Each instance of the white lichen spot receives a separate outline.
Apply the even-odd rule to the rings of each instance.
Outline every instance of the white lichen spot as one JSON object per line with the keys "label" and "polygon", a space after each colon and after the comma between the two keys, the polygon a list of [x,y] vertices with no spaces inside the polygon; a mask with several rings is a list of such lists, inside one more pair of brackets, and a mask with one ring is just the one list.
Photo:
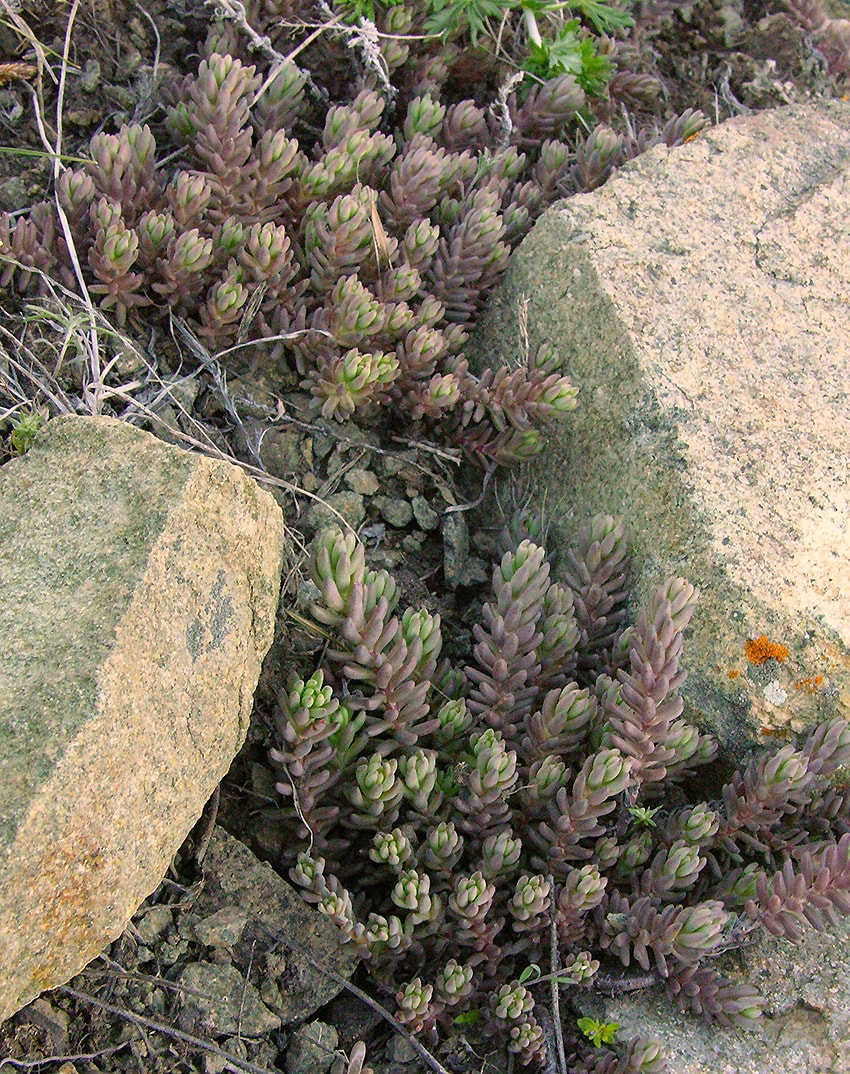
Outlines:
{"label": "white lichen spot", "polygon": [[763,688],[763,695],[766,701],[774,705],[781,705],[787,700],[787,694],[782,688],[777,680],[772,680]]}

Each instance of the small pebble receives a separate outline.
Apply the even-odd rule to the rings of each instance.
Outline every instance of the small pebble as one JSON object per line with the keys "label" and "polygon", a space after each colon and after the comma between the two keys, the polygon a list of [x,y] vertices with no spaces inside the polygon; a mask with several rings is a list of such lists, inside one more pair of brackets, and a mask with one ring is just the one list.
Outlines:
{"label": "small pebble", "polygon": [[272,475],[278,477],[300,473],[304,468],[305,462],[309,462],[312,451],[312,441],[296,428],[289,425],[269,431],[262,439],[261,456],[264,464]]}
{"label": "small pebble", "polygon": [[313,447],[316,457],[321,460],[325,458],[329,455],[336,445],[336,440],[328,434],[322,431],[318,431],[313,434]]}
{"label": "small pebble", "polygon": [[229,947],[237,943],[244,930],[248,920],[248,915],[234,906],[225,906],[220,910],[199,922],[195,926],[195,934],[199,942],[209,947]]}
{"label": "small pebble", "polygon": [[413,520],[413,510],[410,503],[406,500],[398,498],[382,497],[375,497],[374,503],[380,511],[383,519],[389,524],[396,528],[404,528]]}
{"label": "small pebble", "polygon": [[0,208],[7,211],[13,211],[25,208],[30,205],[32,200],[29,195],[26,185],[20,176],[15,176],[0,182]]}
{"label": "small pebble", "polygon": [[262,1003],[257,989],[245,979],[242,972],[231,964],[217,965],[203,961],[186,965],[178,976],[179,983],[184,986],[180,1001],[185,1011],[195,1016],[206,1029],[215,1034],[222,1035],[241,1033],[247,1036],[261,1036],[280,1027],[281,1019]]}
{"label": "small pebble", "polygon": [[251,788],[255,794],[277,801],[275,788],[276,778],[273,772],[267,765],[256,762],[252,762],[250,769]]}
{"label": "small pebble", "polygon": [[205,1051],[204,1056],[204,1070],[205,1074],[221,1074],[227,1069],[229,1065],[226,1057]]}
{"label": "small pebble", "polygon": [[280,1010],[283,1006],[283,1000],[279,989],[274,980],[266,979],[261,982],[259,990],[261,1000],[272,1010]]}
{"label": "small pebble", "polygon": [[135,73],[140,66],[143,58],[138,48],[131,46],[125,49],[118,63],[117,72],[118,78],[122,80],[129,80]]}
{"label": "small pebble", "polygon": [[380,483],[376,475],[370,471],[362,468],[357,468],[347,472],[345,476],[345,482],[351,490],[364,495],[373,495],[379,491]]}
{"label": "small pebble", "polygon": [[325,502],[314,501],[308,509],[305,520],[308,525],[316,531],[327,526],[339,526],[339,519],[336,511],[353,527],[358,527],[365,517],[365,507],[362,495],[352,491],[342,491],[326,496]]}
{"label": "small pebble", "polygon": [[408,1064],[417,1060],[418,1056],[412,1045],[406,1038],[397,1035],[393,1037],[388,1050],[391,1059],[395,1062],[403,1064]]}
{"label": "small pebble", "polygon": [[433,508],[426,498],[420,495],[416,495],[412,500],[412,510],[417,523],[422,529],[428,531],[436,529],[439,524],[440,516],[439,512]]}
{"label": "small pebble", "polygon": [[405,464],[405,460],[394,456],[384,456],[381,461],[381,468],[386,476],[394,476],[402,469]]}
{"label": "small pebble", "polygon": [[267,955],[266,962],[266,970],[269,977],[274,979],[282,977],[287,969],[287,956],[282,952],[271,952]]}
{"label": "small pebble", "polygon": [[139,935],[141,942],[145,944],[153,944],[173,921],[173,909],[168,906],[153,906],[138,919],[134,921],[134,925]]}
{"label": "small pebble", "polygon": [[178,914],[177,919],[177,931],[183,940],[196,941],[194,929],[196,924],[201,920],[201,916],[192,911],[186,913]]}
{"label": "small pebble", "polygon": [[80,87],[84,92],[89,93],[93,92],[100,83],[101,71],[99,62],[93,58],[88,58],[84,65],[80,77]]}
{"label": "small pebble", "polygon": [[232,1037],[225,1040],[222,1044],[222,1048],[235,1058],[246,1059],[248,1054],[246,1042],[237,1037]]}
{"label": "small pebble", "polygon": [[285,1068],[286,1074],[325,1074],[329,1069],[334,1058],[333,1054],[338,1044],[338,1031],[332,1026],[317,1020],[302,1026],[294,1033],[286,1053]]}
{"label": "small pebble", "polygon": [[169,966],[175,963],[188,951],[189,945],[188,941],[181,940],[176,943],[163,944],[160,948],[158,954],[161,965]]}

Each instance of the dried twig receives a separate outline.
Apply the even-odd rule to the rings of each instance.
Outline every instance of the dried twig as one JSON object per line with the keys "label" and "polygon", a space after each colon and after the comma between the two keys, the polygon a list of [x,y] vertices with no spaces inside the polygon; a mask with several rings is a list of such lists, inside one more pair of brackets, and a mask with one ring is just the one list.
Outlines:
{"label": "dried twig", "polygon": [[501,129],[500,148],[507,148],[510,144],[513,128],[508,101],[509,96],[525,76],[525,72],[515,71],[500,86],[495,100],[490,106],[489,111],[497,120]]}
{"label": "dried twig", "polygon": [[[550,985],[550,998],[555,1039],[556,1043],[558,1068],[559,1074],[568,1074],[567,1070],[560,1010],[558,974],[561,970],[560,953],[558,943],[557,927],[554,913],[550,918],[550,967],[552,978]],[[547,877],[554,904],[555,897],[555,877],[551,875]]]}
{"label": "dried twig", "polygon": [[161,57],[161,37],[156,22],[150,14],[142,5],[138,0],[132,0],[134,5],[150,23],[154,36],[155,42],[155,46],[153,62],[153,80],[156,81]]}
{"label": "dried twig", "polygon": [[85,281],[68,219],[58,195],[58,181],[64,167],[61,159],[62,145],[62,125],[65,89],[74,21],[79,7],[79,0],[73,0],[66,25],[56,107],[56,130],[55,143],[51,143],[46,130],[40,99],[36,91],[32,90],[34,114],[40,138],[53,162],[54,201],[64,238],[89,320],[89,330],[88,355],[95,392],[86,389],[86,400],[92,414],[99,414],[101,409],[102,372],[100,368],[100,356],[96,313]]}
{"label": "dried twig", "polygon": [[[101,401],[111,397],[127,404],[128,410],[144,416],[158,427],[167,429],[171,437],[206,455],[238,466],[260,482],[322,504],[338,521],[342,528],[353,533],[353,528],[340,512],[317,495],[281,478],[274,477],[261,468],[242,461],[220,449],[208,436],[204,441],[170,425],[153,409],[131,394],[131,390],[139,385],[134,381],[133,384],[107,388],[101,385]],[[27,359],[32,363],[32,370],[9,354],[9,363],[17,373],[24,376],[43,391],[60,414],[74,414],[78,408],[64,394],[36,356],[0,323],[0,333],[18,348],[27,349]],[[10,394],[19,396],[5,374],[0,377],[0,385],[5,381]],[[80,302],[79,296],[66,292],[69,301]],[[198,426],[200,432],[206,435],[203,426]],[[131,414],[125,413],[122,417],[126,420]],[[53,381],[55,391],[48,386]]]}
{"label": "dried twig", "polygon": [[464,504],[449,506],[444,509],[444,514],[467,512],[479,506],[484,500],[489,483],[496,471],[496,465],[487,459],[480,494],[475,500]]}
{"label": "dried twig", "polygon": [[252,441],[236,408],[229,396],[225,376],[218,361],[210,354],[185,322],[179,318],[174,318],[174,325],[194,355],[202,364],[212,378],[224,408],[234,425],[241,434],[246,448],[254,464],[261,472],[266,471],[258,450]]}
{"label": "dried twig", "polygon": [[[24,352],[30,367],[19,361],[13,354],[4,351],[9,365],[16,374],[21,374],[42,391],[60,414],[73,414],[73,405],[52,377],[36,354],[22,341],[17,338],[0,320],[0,334],[13,344],[16,351]],[[20,400],[21,405],[30,405],[33,401],[18,383],[16,378],[12,378],[8,371],[0,369],[0,382],[12,397]],[[45,381],[52,381],[55,387],[54,391]],[[6,313],[0,308],[0,313]]]}
{"label": "dried twig", "polygon": [[274,48],[269,37],[258,33],[248,22],[244,5],[238,0],[206,0],[206,5],[213,8],[217,17],[229,19],[250,39],[250,48],[260,52],[268,58],[279,64],[286,62],[286,57]]}
{"label": "dried twig", "polygon": [[142,76],[140,71],[138,82],[138,99],[135,105],[132,119],[134,123],[142,123],[154,113],[158,107],[157,92],[161,59],[161,37],[156,21],[138,0],[132,0],[134,7],[146,18],[150,25],[154,36],[154,52],[150,76]]}
{"label": "dried twig", "polygon": [[44,1064],[61,1063],[69,1064],[94,1060],[110,1056],[132,1045],[132,1041],[125,1041],[117,1045],[94,1052],[62,1055],[54,1055],[28,1060],[6,1057],[0,1060],[0,1070],[8,1065],[17,1069],[26,1069],[41,1068]]}
{"label": "dried twig", "polygon": [[199,837],[195,854],[195,860],[198,866],[201,867],[211,840],[214,830],[219,808],[221,786],[219,784],[206,804],[202,816],[204,827]]}
{"label": "dried twig", "polygon": [[[244,5],[238,0],[206,0],[207,6],[213,7],[218,17],[229,19],[250,39],[250,48],[260,52],[272,61],[273,66],[266,79],[253,99],[252,106],[257,102],[277,75],[280,66],[288,63],[313,40],[330,27],[323,25],[319,30],[286,56],[275,49],[269,37],[258,33],[248,22]],[[327,93],[308,76],[306,85],[313,95],[323,101],[327,99]],[[331,16],[331,21],[334,25],[339,21],[340,16]]]}
{"label": "dried twig", "polygon": [[57,991],[70,996],[76,1000],[96,1006],[108,1013],[140,1026],[165,1035],[208,1053],[221,1057],[230,1065],[249,1074],[277,1074],[267,1068],[236,1057],[207,1040],[178,1030],[168,1025],[133,1013],[105,1002],[94,996],[63,985]]}
{"label": "dried twig", "polygon": [[314,959],[308,950],[288,936],[284,936],[261,923],[265,931],[283,946],[294,950],[312,966],[358,998],[378,1014],[400,1035],[405,1038],[423,1061],[437,1074],[451,1074],[448,1070],[399,1022],[379,1003],[362,990],[343,977]]}

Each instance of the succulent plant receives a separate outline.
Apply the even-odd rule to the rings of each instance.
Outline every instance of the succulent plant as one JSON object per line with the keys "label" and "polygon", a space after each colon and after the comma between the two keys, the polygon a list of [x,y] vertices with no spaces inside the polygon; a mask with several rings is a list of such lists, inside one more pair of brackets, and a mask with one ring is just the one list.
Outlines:
{"label": "succulent plant", "polygon": [[[695,608],[696,590],[681,578],[665,580],[631,626],[624,617],[626,541],[622,527],[602,516],[593,519],[567,557],[560,583],[542,547],[524,538],[505,551],[493,574],[493,592],[472,632],[470,664],[458,675],[441,663],[439,621],[424,610],[395,614],[397,591],[386,573],[369,571],[355,538],[331,530],[316,539],[310,569],[320,594],[312,615],[332,633],[320,670],[280,691],[276,729],[279,744],[271,754],[295,843],[284,856],[292,878],[373,968],[377,988],[392,989],[400,1021],[433,1040],[474,1011],[522,1062],[544,1062],[549,1054],[547,994],[535,985],[554,936],[558,954],[551,967],[573,1021],[565,1025],[572,1071],[659,1072],[666,1068],[658,1041],[640,1039],[620,1045],[581,1032],[582,992],[659,985],[677,1006],[723,1024],[748,1022],[759,1015],[764,1002],[752,986],[724,981],[713,961],[759,928],[796,941],[807,926],[822,929],[850,910],[850,796],[833,778],[850,757],[850,728],[844,720],[826,721],[801,742],[762,755],[728,780],[711,802],[689,802],[682,774],[712,760],[717,743],[682,720],[682,637]],[[342,712],[359,714],[341,752],[332,748]],[[507,530],[522,536],[522,522]]]}
{"label": "succulent plant", "polygon": [[[467,40],[465,35],[435,55],[432,43],[417,33],[436,12],[433,0],[407,0],[395,6],[368,5],[381,36],[356,85],[337,79],[346,49],[327,36],[305,55],[306,69],[287,59],[268,70],[248,59],[231,24],[214,25],[196,71],[164,89],[165,125],[131,123],[91,138],[87,166],[62,170],[56,189],[91,296],[121,327],[141,321],[166,333],[175,316],[185,322],[211,356],[226,350],[225,367],[235,360],[231,347],[253,342],[255,359],[273,364],[284,357],[323,416],[341,421],[385,408],[406,422],[423,422],[428,434],[454,442],[483,465],[523,461],[541,450],[540,426],[574,408],[576,392],[550,346],[542,346],[510,368],[472,374],[463,356],[466,329],[505,270],[511,249],[553,199],[600,184],[617,165],[663,136],[669,143],[687,137],[705,121],[697,114],[684,117],[666,132],[642,133],[640,144],[603,126],[587,128],[586,109],[608,94],[602,78],[591,91],[586,63],[596,47],[584,30],[574,39],[588,55],[572,70],[562,39],[559,65],[503,95],[489,110],[472,100],[450,101],[446,87],[452,61]],[[27,297],[47,289],[47,276],[76,287],[72,261],[52,200],[15,219],[0,213],[0,283]],[[522,49],[528,32],[542,48],[536,21],[562,23],[558,5],[511,5],[504,43]],[[252,12],[257,31],[282,48],[295,9],[271,2]],[[612,41],[597,57],[613,77],[617,50]],[[591,23],[605,7],[594,3],[586,12]]]}

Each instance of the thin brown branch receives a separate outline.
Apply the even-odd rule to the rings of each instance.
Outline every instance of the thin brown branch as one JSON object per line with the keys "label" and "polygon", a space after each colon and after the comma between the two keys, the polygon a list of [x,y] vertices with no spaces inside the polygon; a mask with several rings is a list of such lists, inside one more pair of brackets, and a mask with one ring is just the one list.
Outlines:
{"label": "thin brown branch", "polygon": [[[554,912],[550,915],[550,967],[552,979],[550,983],[550,999],[557,1054],[557,1061],[559,1074],[568,1074],[567,1070],[560,1007],[559,987],[557,976],[561,969],[556,920]],[[552,903],[555,904],[555,883],[554,876],[550,875],[547,879],[550,887]]]}
{"label": "thin brown branch", "polygon": [[130,1046],[132,1041],[125,1041],[120,1044],[94,1052],[62,1055],[52,1055],[34,1059],[18,1059],[7,1057],[0,1059],[0,1070],[8,1065],[20,1070],[38,1068],[50,1063],[72,1063],[88,1061],[110,1056]]}
{"label": "thin brown branch", "polygon": [[105,1002],[94,996],[63,985],[58,991],[82,1002],[96,1006],[108,1013],[137,1025],[165,1035],[208,1053],[221,1057],[231,1065],[250,1074],[276,1074],[276,1072],[236,1057],[207,1040],[178,1030],[166,1024],[133,1013]]}
{"label": "thin brown branch", "polygon": [[334,971],[329,969],[313,957],[310,952],[288,936],[284,936],[263,925],[264,929],[283,946],[292,949],[302,956],[309,964],[355,996],[377,1013],[400,1035],[405,1039],[424,1062],[437,1074],[451,1074],[448,1070],[384,1007],[365,992]]}
{"label": "thin brown branch", "polygon": [[210,843],[214,830],[219,808],[221,786],[219,784],[206,804],[202,816],[204,827],[198,840],[195,858],[197,865],[201,867]]}

